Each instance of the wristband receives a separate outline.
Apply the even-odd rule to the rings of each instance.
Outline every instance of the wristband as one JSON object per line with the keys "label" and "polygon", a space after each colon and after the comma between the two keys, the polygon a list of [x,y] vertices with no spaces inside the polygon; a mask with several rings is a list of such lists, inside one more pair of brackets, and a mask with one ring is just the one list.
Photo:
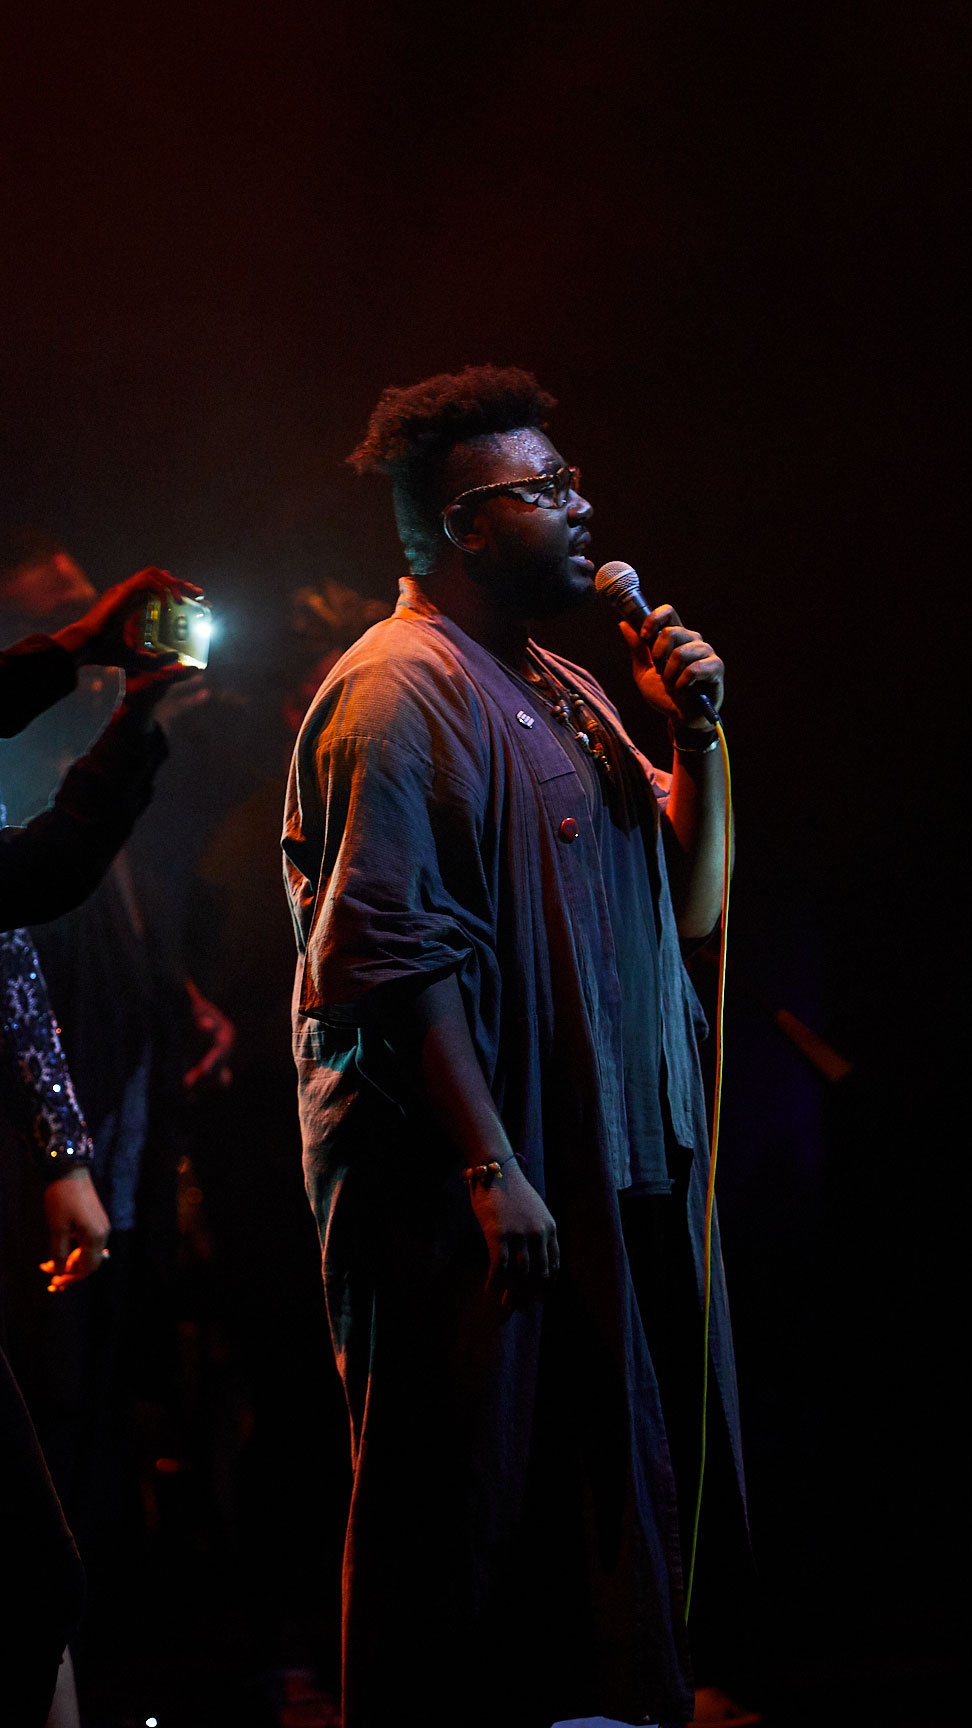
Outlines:
{"label": "wristband", "polygon": [[[679,741],[675,724],[670,721],[668,730],[670,741],[674,750],[683,755],[704,755],[718,748],[719,744],[719,736],[718,729],[702,736],[704,740],[696,744],[683,743]],[[689,734],[695,736],[700,734]]]}
{"label": "wristband", "polygon": [[678,755],[691,756],[700,756],[708,754],[717,749],[719,744],[717,733],[703,745],[695,746],[683,746],[673,740],[673,748]]}
{"label": "wristband", "polygon": [[492,1160],[485,1163],[472,1165],[461,1170],[462,1177],[470,1191],[478,1186],[488,1190],[494,1183],[503,1179],[502,1172],[506,1165],[514,1160],[516,1155],[512,1153],[502,1161]]}

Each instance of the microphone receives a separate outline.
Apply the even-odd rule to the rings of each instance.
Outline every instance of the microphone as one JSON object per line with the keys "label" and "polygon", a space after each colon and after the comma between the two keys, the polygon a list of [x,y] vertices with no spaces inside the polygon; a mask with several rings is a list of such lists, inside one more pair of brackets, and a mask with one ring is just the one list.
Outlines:
{"label": "microphone", "polygon": [[[596,592],[603,597],[619,617],[623,619],[638,632],[651,611],[641,591],[638,575],[630,565],[623,561],[610,561],[597,570],[595,577]],[[707,695],[697,691],[698,702],[706,717],[712,725],[720,724],[718,714]]]}

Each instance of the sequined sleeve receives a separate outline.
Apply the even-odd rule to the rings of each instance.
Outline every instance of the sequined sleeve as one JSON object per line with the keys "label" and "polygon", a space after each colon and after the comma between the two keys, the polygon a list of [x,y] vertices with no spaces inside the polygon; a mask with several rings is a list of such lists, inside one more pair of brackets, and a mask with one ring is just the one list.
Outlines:
{"label": "sequined sleeve", "polygon": [[0,933],[0,997],[3,1013],[0,1043],[0,1094],[5,1110],[34,1147],[47,1181],[59,1176],[73,1166],[90,1164],[93,1149],[70,1076],[37,954],[29,934],[22,929]]}

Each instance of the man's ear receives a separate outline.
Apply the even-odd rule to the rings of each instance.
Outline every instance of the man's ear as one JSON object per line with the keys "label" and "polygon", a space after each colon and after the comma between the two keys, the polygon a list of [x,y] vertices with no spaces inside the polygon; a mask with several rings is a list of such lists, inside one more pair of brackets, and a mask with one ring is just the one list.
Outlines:
{"label": "man's ear", "polygon": [[452,504],[443,515],[443,524],[445,532],[452,544],[465,554],[476,555],[482,551],[485,543],[485,536],[476,525],[477,517],[470,522],[468,511],[460,504]]}

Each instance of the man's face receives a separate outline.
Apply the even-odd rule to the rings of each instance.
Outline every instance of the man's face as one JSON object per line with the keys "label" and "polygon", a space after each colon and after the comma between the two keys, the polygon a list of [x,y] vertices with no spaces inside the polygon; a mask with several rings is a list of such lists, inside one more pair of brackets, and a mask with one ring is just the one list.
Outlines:
{"label": "man's face", "polygon": [[0,590],[0,607],[25,619],[53,628],[62,623],[72,621],[91,606],[97,597],[95,589],[76,561],[66,552],[59,552],[49,557],[27,561],[9,573]]}
{"label": "man's face", "polygon": [[[593,591],[594,565],[587,555],[592,507],[573,490],[564,506],[548,508],[506,493],[469,502],[461,520],[474,553],[467,567],[472,578],[487,590],[499,611],[527,620],[554,616],[586,603]],[[455,466],[457,491],[553,472],[564,465],[564,459],[543,432],[534,428],[523,428],[463,444]]]}

